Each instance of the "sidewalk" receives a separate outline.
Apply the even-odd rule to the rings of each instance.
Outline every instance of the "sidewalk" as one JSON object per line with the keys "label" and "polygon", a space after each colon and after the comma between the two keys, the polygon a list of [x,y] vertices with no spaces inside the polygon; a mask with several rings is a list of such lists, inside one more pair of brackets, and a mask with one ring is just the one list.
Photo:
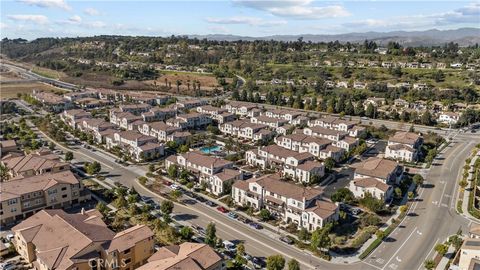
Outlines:
{"label": "sidewalk", "polygon": [[438,270],[445,270],[448,263],[450,259],[454,256],[455,252],[455,248],[452,246],[454,245],[450,245],[447,252],[442,258],[440,262],[438,264],[435,269]]}
{"label": "sidewalk", "polygon": [[[471,190],[468,188],[467,187],[464,191],[462,201],[462,206],[463,214],[461,214],[469,219],[478,220],[470,214],[468,210],[469,197],[470,195]],[[470,182],[474,181],[474,174],[470,172],[467,178],[467,183],[468,181],[470,186]],[[471,161],[470,165],[472,168],[474,163],[475,165],[475,161],[479,158],[479,154],[478,154],[474,156]]]}

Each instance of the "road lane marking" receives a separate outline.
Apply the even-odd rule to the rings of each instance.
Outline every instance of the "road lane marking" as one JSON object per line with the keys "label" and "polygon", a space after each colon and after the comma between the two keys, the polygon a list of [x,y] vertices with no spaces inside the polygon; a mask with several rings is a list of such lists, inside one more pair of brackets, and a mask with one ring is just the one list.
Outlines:
{"label": "road lane marking", "polygon": [[438,237],[436,241],[433,246],[433,247],[429,252],[425,258],[421,263],[418,269],[419,270],[420,270],[424,269],[423,262],[427,260],[427,259],[430,255],[432,251],[433,251],[435,246],[436,246],[439,241],[439,239]]}
{"label": "road lane marking", "polygon": [[376,268],[374,269],[382,270],[380,267],[376,266],[365,261],[362,262],[370,266]]}
{"label": "road lane marking", "polygon": [[386,265],[381,269],[385,269],[385,268],[390,262],[398,253],[409,240],[416,231],[417,229],[417,227],[414,228],[414,229],[407,238],[402,244],[396,251],[393,255],[387,262]]}

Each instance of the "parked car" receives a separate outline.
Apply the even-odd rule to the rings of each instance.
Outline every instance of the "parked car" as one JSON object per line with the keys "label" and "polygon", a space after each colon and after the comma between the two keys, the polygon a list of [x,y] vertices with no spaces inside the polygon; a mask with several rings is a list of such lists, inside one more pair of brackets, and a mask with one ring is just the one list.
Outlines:
{"label": "parked car", "polygon": [[206,199],[202,196],[197,196],[196,198],[198,201],[203,203],[207,201],[207,199]]}
{"label": "parked car", "polygon": [[12,262],[7,262],[5,263],[0,264],[0,269],[3,270],[12,270],[16,269],[15,263],[14,265]]}
{"label": "parked car", "polygon": [[215,207],[218,205],[216,203],[211,201],[207,201],[206,204],[207,205],[211,207]]}
{"label": "parked car", "polygon": [[244,219],[246,220],[242,220],[243,223],[248,224],[252,223],[252,220],[248,219]]}
{"label": "parked car", "polygon": [[255,257],[252,259],[252,263],[256,270],[257,269],[262,269],[266,267],[266,263],[264,259],[259,257]]}
{"label": "parked car", "polygon": [[250,226],[258,230],[263,229],[263,226],[257,223],[253,222],[249,224]]}
{"label": "parked car", "polygon": [[238,215],[234,212],[229,212],[228,215],[229,218],[236,219],[238,218]]}
{"label": "parked car", "polygon": [[220,207],[217,207],[217,210],[223,213],[227,213],[230,211],[228,210],[222,206],[218,206]]}
{"label": "parked car", "polygon": [[350,210],[353,215],[358,215],[363,211],[359,208],[351,208],[351,210]]}
{"label": "parked car", "polygon": [[174,190],[179,190],[180,188],[181,187],[176,184],[172,184],[171,186],[170,184],[170,188]]}
{"label": "parked car", "polygon": [[284,236],[280,237],[280,239],[281,241],[290,245],[292,245],[294,242],[291,238],[286,236]]}

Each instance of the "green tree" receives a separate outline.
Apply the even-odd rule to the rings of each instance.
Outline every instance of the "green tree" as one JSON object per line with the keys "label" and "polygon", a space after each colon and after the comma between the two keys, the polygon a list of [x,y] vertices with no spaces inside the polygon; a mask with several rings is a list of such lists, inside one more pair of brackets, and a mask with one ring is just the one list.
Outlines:
{"label": "green tree", "polygon": [[245,248],[243,243],[239,243],[236,248],[236,252],[235,261],[239,264],[243,265],[247,264],[247,260],[244,258],[245,252]]}
{"label": "green tree", "polygon": [[310,239],[310,234],[306,228],[302,227],[298,232],[297,235],[298,239],[302,241],[308,241],[306,240]]}
{"label": "green tree", "polygon": [[430,270],[434,269],[436,266],[436,265],[435,261],[431,260],[426,260],[424,263],[424,265],[425,269]]}
{"label": "green tree", "polygon": [[341,202],[349,204],[353,202],[355,198],[353,193],[347,188],[340,188],[331,195],[331,200],[334,202]]}
{"label": "green tree", "polygon": [[293,258],[290,260],[289,261],[287,265],[288,269],[289,270],[300,270],[300,265],[298,261]]}
{"label": "green tree", "polygon": [[179,147],[178,148],[178,152],[183,153],[185,153],[189,151],[189,149],[188,145],[184,145],[186,144],[182,145]]}
{"label": "green tree", "polygon": [[50,142],[48,146],[49,150],[52,150],[52,152],[55,148],[55,143],[54,142]]}
{"label": "green tree", "polygon": [[285,259],[280,255],[271,255],[273,256],[269,256],[266,261],[266,265],[268,270],[282,270],[285,266]]}
{"label": "green tree", "polygon": [[264,221],[266,221],[270,219],[271,215],[271,214],[267,209],[263,209],[259,212],[261,213],[259,214],[261,219]]}
{"label": "green tree", "polygon": [[95,161],[94,162],[85,164],[85,167],[87,174],[92,175],[98,174],[101,170],[101,166],[99,162]]}
{"label": "green tree", "polygon": [[182,227],[180,231],[180,235],[184,240],[189,241],[193,235],[193,232],[191,228],[187,226],[183,226],[185,227]]}
{"label": "green tree", "polygon": [[207,226],[206,230],[205,239],[205,243],[214,248],[217,240],[216,233],[216,227],[214,223],[210,222]]}
{"label": "green tree", "polygon": [[172,213],[174,206],[173,202],[169,200],[163,200],[160,205],[160,211],[165,215],[170,215]]}
{"label": "green tree", "polygon": [[424,125],[433,125],[434,123],[433,118],[432,120],[432,116],[429,110],[428,110],[424,112],[421,117],[421,123]]}
{"label": "green tree", "polygon": [[155,165],[154,164],[150,164],[148,167],[149,172],[154,172],[155,170]]}
{"label": "green tree", "polygon": [[335,167],[335,163],[336,164],[334,159],[330,157],[329,157],[324,160],[324,165],[327,170],[331,170]]}
{"label": "green tree", "polygon": [[69,151],[65,153],[65,161],[69,161],[68,162],[72,160],[74,157],[73,153],[70,151]]}
{"label": "green tree", "polygon": [[413,181],[417,187],[419,187],[423,186],[424,180],[424,179],[421,175],[417,174],[416,173],[413,177]]}
{"label": "green tree", "polygon": [[326,226],[322,228],[318,228],[312,233],[311,240],[311,246],[312,250],[322,249],[326,249],[330,247],[331,243],[329,235],[328,235],[332,226],[331,224],[327,224]]}
{"label": "green tree", "polygon": [[167,172],[170,178],[176,179],[175,178],[177,177],[178,173],[178,166],[174,164],[175,165],[171,165],[168,169]]}
{"label": "green tree", "polygon": [[172,199],[177,200],[182,194],[183,193],[179,190],[172,190],[170,193],[170,197],[171,195]]}
{"label": "green tree", "polygon": [[401,198],[402,196],[402,190],[398,187],[397,186],[394,190],[395,195],[397,198]]}
{"label": "green tree", "polygon": [[96,206],[96,209],[105,216],[108,213],[109,209],[106,205],[106,204],[102,202],[98,202]]}
{"label": "green tree", "polygon": [[443,256],[447,253],[448,249],[448,246],[443,244],[440,244],[440,243],[436,245],[435,248],[434,248],[436,252],[442,256]]}
{"label": "green tree", "polygon": [[370,102],[367,106],[365,113],[366,116],[370,118],[374,118],[375,114],[375,108]]}

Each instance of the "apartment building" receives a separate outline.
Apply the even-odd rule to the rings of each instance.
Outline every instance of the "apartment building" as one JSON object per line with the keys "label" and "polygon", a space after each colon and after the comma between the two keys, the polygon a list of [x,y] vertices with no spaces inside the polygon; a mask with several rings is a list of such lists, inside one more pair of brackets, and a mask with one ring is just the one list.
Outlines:
{"label": "apartment building", "polygon": [[253,117],[250,119],[252,123],[257,124],[262,124],[268,126],[272,128],[277,128],[286,124],[290,122],[289,121],[284,119],[271,117],[265,115],[261,115],[259,116]]}
{"label": "apartment building", "polygon": [[247,139],[253,141],[257,141],[268,140],[274,136],[274,132],[268,129],[267,125],[251,123],[247,120],[235,120],[237,121],[228,122],[220,125],[219,128],[222,133],[226,135],[230,135],[236,137],[240,139]]}
{"label": "apartment building", "polygon": [[276,144],[284,148],[292,150],[301,153],[307,152],[317,157],[320,157],[320,151],[325,148],[333,142],[323,138],[310,136],[302,134],[296,133],[288,135],[276,137],[274,140]]}
{"label": "apartment building", "polygon": [[458,270],[474,270],[480,268],[480,239],[472,238],[466,238],[463,243],[460,249],[460,257],[458,263]]}
{"label": "apartment building", "polygon": [[172,106],[170,107],[161,108],[157,107],[153,107],[147,112],[143,112],[141,115],[143,121],[146,122],[164,121],[175,116],[177,113],[177,109]]}
{"label": "apartment building", "polygon": [[151,105],[150,105],[146,103],[142,103],[138,104],[131,104],[121,105],[119,106],[119,110],[122,112],[127,112],[131,113],[135,115],[139,115],[143,113],[147,112],[152,108]]}
{"label": "apartment building", "polygon": [[448,124],[450,125],[455,124],[459,121],[461,114],[462,113],[454,112],[443,112],[438,115],[438,122]]}
{"label": "apartment building", "polygon": [[143,117],[135,115],[130,112],[123,112],[119,110],[121,109],[111,109],[109,115],[110,119],[110,123],[111,123],[123,129],[128,130],[133,130],[133,123],[138,121],[142,121]]}
{"label": "apartment building", "polygon": [[207,100],[197,99],[186,99],[188,100],[178,101],[176,103],[177,108],[181,109],[188,110],[201,106],[206,105],[208,104]]}
{"label": "apartment building", "polygon": [[81,109],[75,109],[71,110],[67,110],[63,112],[60,116],[63,121],[64,122],[69,126],[75,129],[77,128],[79,123],[81,123],[82,120],[86,118],[90,118],[91,116],[90,112],[85,111]]}
{"label": "apartment building", "polygon": [[401,161],[410,162],[416,161],[419,157],[421,147],[423,143],[423,139],[422,136],[416,133],[399,131],[389,138],[385,153],[385,158],[390,158]]}
{"label": "apartment building", "polygon": [[224,108],[215,107],[211,105],[203,105],[205,106],[200,106],[196,108],[196,110],[198,113],[207,114],[212,116],[222,114],[220,113],[228,112],[228,110]]}
{"label": "apartment building", "polygon": [[73,108],[73,104],[68,100],[62,96],[60,96],[50,92],[46,92],[35,90],[33,90],[33,92],[31,96],[36,100],[40,102],[44,105],[46,110],[57,113],[66,110]]}
{"label": "apartment building", "polygon": [[70,169],[70,164],[65,162],[60,161],[60,157],[52,153],[48,150],[39,150],[39,151],[26,155],[19,153],[11,153],[3,156],[0,163],[8,169],[8,173],[11,177],[24,176],[29,176],[38,175],[46,173],[53,173],[68,170]]}
{"label": "apartment building", "polygon": [[159,121],[157,122],[148,122],[138,127],[138,131],[142,134],[146,136],[151,136],[155,137],[160,141],[167,141],[167,136],[175,132],[183,130],[181,129],[183,128],[170,126],[163,122]]}
{"label": "apartment building", "polygon": [[202,243],[193,243],[187,242],[179,245],[165,246],[161,248],[148,259],[148,263],[138,268],[138,270],[166,270],[179,269],[202,270],[222,270],[226,269],[225,261],[214,249],[207,245]]}
{"label": "apartment building", "polygon": [[233,168],[233,162],[228,161],[223,159],[211,156],[206,155],[198,151],[191,151],[184,154],[173,156],[168,157],[165,161],[165,166],[167,170],[171,166],[175,165],[181,167],[179,168],[184,168],[197,175],[200,181],[205,181],[214,175],[221,172],[225,169],[229,169]]}
{"label": "apartment building", "polygon": [[303,132],[303,134],[310,136],[312,136],[329,139],[329,140],[334,141],[339,141],[345,138],[348,134],[348,132],[344,131],[342,131],[326,128],[319,126],[314,126],[312,127],[306,127],[302,130],[295,130],[294,133],[299,133]]}
{"label": "apartment building", "polygon": [[108,150],[114,147],[120,147],[127,151],[134,159],[138,161],[157,158],[164,155],[164,145],[158,143],[156,138],[151,136],[147,136],[135,131],[118,131],[111,135],[106,137],[106,146]]}
{"label": "apartment building", "polygon": [[104,120],[105,119],[95,118],[86,118],[81,120],[78,126],[78,129],[85,132],[89,132],[94,134],[108,129],[113,129],[117,127],[113,124]]}
{"label": "apartment building", "polygon": [[2,156],[2,157],[11,152],[12,152],[16,153],[21,152],[18,145],[15,140],[3,140],[1,141],[0,142],[0,156]]}
{"label": "apartment building", "polygon": [[285,222],[296,224],[299,228],[303,227],[310,231],[323,227],[326,223],[338,220],[338,206],[330,201],[322,198],[323,191],[319,189],[298,185],[282,180],[280,174],[273,174],[247,180],[235,182],[232,187],[232,199],[239,205],[253,207],[257,209],[265,208],[275,215],[281,217]]}
{"label": "apartment building", "polygon": [[236,118],[237,117],[233,114],[228,112],[224,112],[217,115],[212,116],[212,119],[216,121],[218,124],[222,124],[228,122],[234,121]]}
{"label": "apartment building", "polygon": [[240,170],[225,168],[220,172],[215,174],[208,178],[205,178],[204,181],[207,185],[207,191],[217,196],[219,196],[226,193],[230,193],[231,187],[235,181],[239,180],[243,180],[243,174]]}
{"label": "apartment building", "polygon": [[363,197],[367,191],[369,192],[375,197],[386,201],[390,199],[391,192],[393,184],[398,184],[403,174],[403,169],[397,162],[382,158],[373,157],[352,166],[355,170],[354,179],[350,182],[349,189],[354,193],[356,197]]}
{"label": "apartment building", "polygon": [[7,182],[2,182],[0,195],[0,216],[1,224],[8,224],[25,218],[43,209],[50,208],[65,208],[90,199],[90,193],[84,189],[80,182],[70,170],[52,173],[45,173],[40,175],[26,176],[19,176]]}
{"label": "apartment building", "polygon": [[212,119],[206,114],[199,113],[195,112],[191,113],[185,114],[180,114],[175,117],[177,118],[168,119],[166,122],[167,125],[184,129],[194,129],[202,127],[204,127],[211,124],[212,123]]}
{"label": "apartment building", "polygon": [[18,252],[27,262],[32,263],[35,268],[43,270],[52,269],[86,270],[91,269],[120,270],[135,269],[146,263],[148,258],[154,253],[154,234],[146,225],[138,225],[117,233],[111,231],[103,221],[101,213],[95,209],[74,214],[69,214],[61,210],[54,210],[43,210],[28,218],[12,228],[15,236],[13,242]]}
{"label": "apartment building", "polygon": [[255,117],[260,115],[261,111],[257,106],[256,104],[245,103],[245,102],[232,101],[221,107],[227,109],[228,112],[237,115],[245,117]]}
{"label": "apartment building", "polygon": [[276,145],[269,145],[258,149],[250,150],[245,153],[247,165],[258,166],[263,169],[270,168],[280,168],[283,176],[288,177],[301,182],[307,183],[311,181],[324,176],[325,171],[324,165],[320,162],[314,160],[315,156],[307,152],[302,152],[302,153],[295,151]]}
{"label": "apartment building", "polygon": [[279,109],[275,109],[271,110],[268,110],[262,114],[268,117],[282,119],[286,120],[291,124],[293,124],[294,119],[303,115],[302,113],[291,110]]}

